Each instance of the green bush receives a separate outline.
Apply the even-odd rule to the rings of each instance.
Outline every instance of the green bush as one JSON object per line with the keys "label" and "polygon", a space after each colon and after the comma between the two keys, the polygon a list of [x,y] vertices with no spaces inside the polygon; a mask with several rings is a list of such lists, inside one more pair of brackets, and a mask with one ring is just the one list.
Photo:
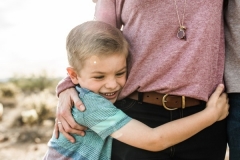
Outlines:
{"label": "green bush", "polygon": [[6,82],[0,83],[0,103],[2,103],[6,106],[18,107],[22,109],[21,116],[19,120],[25,124],[41,124],[45,120],[55,120],[56,107],[57,103],[57,98],[55,94],[55,89],[57,84],[62,78],[53,78],[44,71],[37,75],[32,74],[27,76],[23,75],[16,75],[11,78]]}
{"label": "green bush", "polygon": [[42,91],[45,89],[48,89],[52,91],[50,92],[54,92],[57,84],[60,80],[60,78],[52,78],[45,72],[43,72],[37,75],[33,74],[29,76],[25,76],[21,75],[21,76],[16,75],[8,80],[13,83],[17,86],[23,91],[21,92],[28,93],[34,93]]}
{"label": "green bush", "polygon": [[[44,121],[42,120],[50,119],[54,119],[55,115],[56,108],[57,104],[57,97],[51,93],[50,94],[49,90],[45,89],[44,91],[38,93],[34,93],[24,98],[23,101],[19,102],[20,107],[24,108],[22,114],[22,118],[24,123],[30,124],[37,123],[41,123]],[[36,113],[37,115],[34,114]]]}
{"label": "green bush", "polygon": [[0,97],[3,98],[15,98],[18,92],[19,92],[19,89],[15,84],[7,82],[5,83],[0,83]]}

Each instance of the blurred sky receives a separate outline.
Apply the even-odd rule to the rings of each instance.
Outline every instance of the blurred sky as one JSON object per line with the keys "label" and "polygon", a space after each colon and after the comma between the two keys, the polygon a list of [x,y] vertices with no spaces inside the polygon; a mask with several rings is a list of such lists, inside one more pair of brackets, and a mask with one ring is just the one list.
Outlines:
{"label": "blurred sky", "polygon": [[0,79],[5,79],[11,77],[16,74],[21,75],[28,75],[32,73],[36,74],[45,69],[49,75],[56,77],[61,76],[61,77],[66,75],[66,70],[67,62],[65,48],[65,40],[67,35],[72,28],[81,23],[89,20],[93,20],[95,4],[90,0],[0,0]]}

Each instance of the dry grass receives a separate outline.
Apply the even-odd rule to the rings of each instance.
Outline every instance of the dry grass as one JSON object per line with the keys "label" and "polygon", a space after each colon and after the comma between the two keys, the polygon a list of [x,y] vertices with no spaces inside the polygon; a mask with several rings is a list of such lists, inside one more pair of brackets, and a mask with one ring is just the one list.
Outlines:
{"label": "dry grass", "polygon": [[47,148],[47,143],[50,138],[52,134],[54,122],[57,101],[57,97],[55,95],[55,88],[60,79],[61,78],[51,78],[44,73],[39,75],[23,76],[16,76],[10,79],[6,82],[1,82],[0,85],[0,159],[5,160],[11,160],[16,159],[23,160],[27,159],[30,160],[41,159]]}

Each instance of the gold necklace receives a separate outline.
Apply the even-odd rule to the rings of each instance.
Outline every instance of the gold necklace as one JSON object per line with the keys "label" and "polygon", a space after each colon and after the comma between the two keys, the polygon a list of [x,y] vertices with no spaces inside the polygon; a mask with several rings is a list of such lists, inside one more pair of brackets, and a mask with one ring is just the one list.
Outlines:
{"label": "gold necklace", "polygon": [[185,32],[187,28],[184,26],[185,10],[186,4],[186,0],[185,1],[184,5],[184,9],[182,17],[182,21],[180,21],[180,16],[179,15],[178,8],[176,0],[175,1],[175,6],[178,19],[179,24],[179,28],[177,33],[177,37],[180,39],[182,39],[186,40],[186,33]]}

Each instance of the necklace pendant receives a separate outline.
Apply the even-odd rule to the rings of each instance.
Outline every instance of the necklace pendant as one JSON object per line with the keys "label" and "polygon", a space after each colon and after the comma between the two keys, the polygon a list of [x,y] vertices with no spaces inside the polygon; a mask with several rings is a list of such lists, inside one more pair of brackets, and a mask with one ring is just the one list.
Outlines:
{"label": "necklace pendant", "polygon": [[185,26],[181,26],[178,31],[177,36],[179,39],[184,39],[185,41],[186,37],[186,34],[185,33],[186,27]]}

